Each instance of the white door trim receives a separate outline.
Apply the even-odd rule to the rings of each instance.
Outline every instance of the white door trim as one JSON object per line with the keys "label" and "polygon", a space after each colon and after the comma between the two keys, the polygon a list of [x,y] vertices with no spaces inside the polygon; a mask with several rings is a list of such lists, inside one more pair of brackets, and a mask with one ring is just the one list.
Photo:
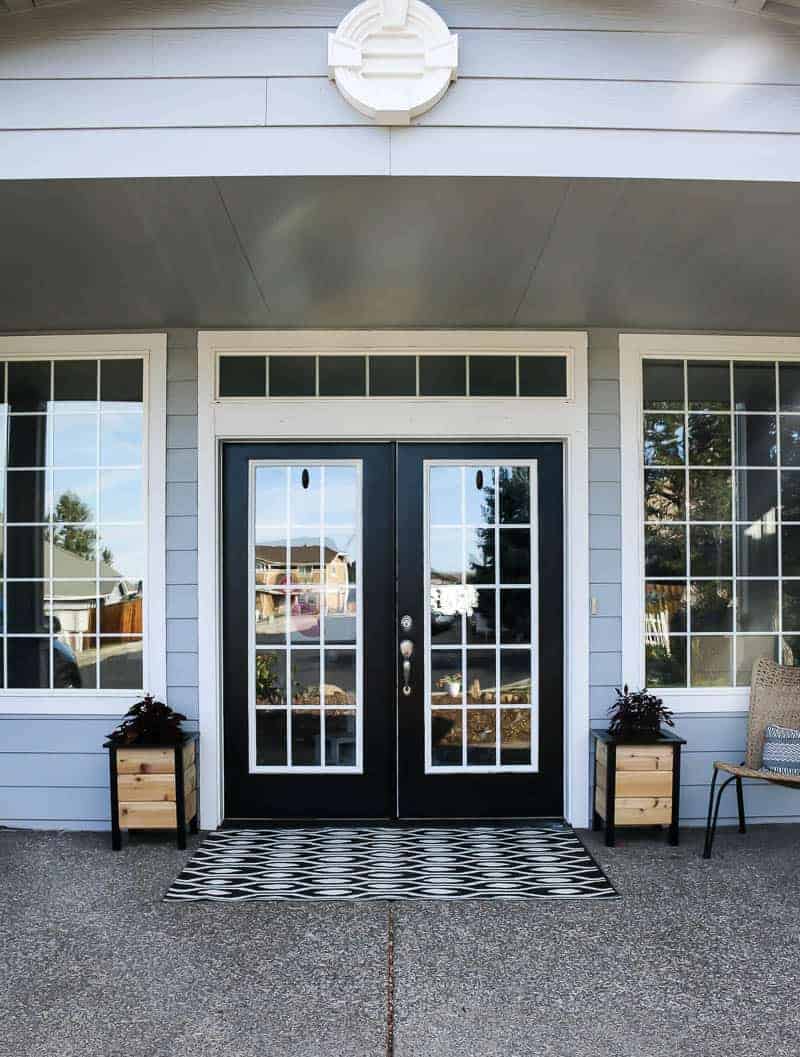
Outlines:
{"label": "white door trim", "polygon": [[[220,653],[222,604],[219,569],[220,442],[227,440],[342,440],[486,439],[559,440],[565,445],[565,818],[576,827],[589,825],[589,608],[588,489],[588,340],[586,332],[473,331],[201,331],[198,335],[198,478],[199,636],[199,720],[201,736],[200,812],[203,828],[216,828],[223,818],[222,786],[223,778]],[[569,356],[568,398],[415,398],[216,399],[216,364],[219,351],[256,352],[287,351],[323,353],[337,351],[479,352],[483,354],[518,352],[565,353]]]}

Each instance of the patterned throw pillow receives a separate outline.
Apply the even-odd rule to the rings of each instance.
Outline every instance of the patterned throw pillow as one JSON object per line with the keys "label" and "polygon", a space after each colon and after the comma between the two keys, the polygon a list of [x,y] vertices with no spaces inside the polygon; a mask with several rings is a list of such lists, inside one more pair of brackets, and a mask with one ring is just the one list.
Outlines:
{"label": "patterned throw pillow", "polygon": [[763,768],[777,773],[791,775],[800,775],[800,730],[771,725],[766,727],[762,761]]}

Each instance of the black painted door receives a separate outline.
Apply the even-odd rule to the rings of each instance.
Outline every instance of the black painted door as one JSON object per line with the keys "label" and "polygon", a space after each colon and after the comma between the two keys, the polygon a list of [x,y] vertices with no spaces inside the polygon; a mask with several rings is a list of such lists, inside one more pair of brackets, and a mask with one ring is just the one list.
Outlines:
{"label": "black painted door", "polygon": [[247,444],[224,446],[222,532],[225,819],[295,819],[476,818],[560,816],[563,808],[563,533],[562,452],[560,444],[369,443]]}

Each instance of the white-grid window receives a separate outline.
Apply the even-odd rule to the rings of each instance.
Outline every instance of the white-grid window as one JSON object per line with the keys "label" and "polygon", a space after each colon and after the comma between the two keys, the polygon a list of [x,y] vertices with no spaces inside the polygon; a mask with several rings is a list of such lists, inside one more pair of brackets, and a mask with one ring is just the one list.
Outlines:
{"label": "white-grid window", "polygon": [[535,771],[538,767],[538,626],[537,466],[535,462],[496,465],[431,461],[425,467],[426,691],[426,769],[430,774],[457,771]]}
{"label": "white-grid window", "polygon": [[[159,350],[126,339],[64,339],[68,353],[57,338],[7,339],[0,368],[0,458],[2,462],[2,560],[0,634],[0,686],[5,708],[18,699],[38,711],[36,700],[50,700],[47,711],[97,709],[105,698],[134,698],[146,691],[164,692],[163,648],[151,648],[158,638],[163,644],[163,478],[164,474],[163,339]],[[32,347],[42,349],[40,355],[20,350]],[[135,344],[130,353],[117,347]]]}
{"label": "white-grid window", "polygon": [[655,688],[696,688],[748,686],[754,660],[766,654],[787,664],[800,663],[800,363],[776,359],[687,357],[644,359],[642,366],[642,476],[644,551],[644,643],[646,683]]}
{"label": "white-grid window", "polygon": [[250,772],[269,771],[359,773],[362,765],[362,563],[361,462],[357,460],[304,463],[252,462],[250,469]]}

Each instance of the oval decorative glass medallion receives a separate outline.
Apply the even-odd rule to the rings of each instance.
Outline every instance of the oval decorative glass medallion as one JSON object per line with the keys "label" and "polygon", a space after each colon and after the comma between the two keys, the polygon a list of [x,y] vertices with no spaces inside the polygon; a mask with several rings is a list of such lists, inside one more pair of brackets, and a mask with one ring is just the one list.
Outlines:
{"label": "oval decorative glass medallion", "polygon": [[450,83],[456,79],[458,63],[458,38],[450,32],[442,18],[427,4],[418,0],[365,0],[346,15],[334,34],[329,34],[328,51],[329,75],[345,99],[358,111],[378,123],[388,125],[408,125],[412,119],[428,111],[444,96]]}

